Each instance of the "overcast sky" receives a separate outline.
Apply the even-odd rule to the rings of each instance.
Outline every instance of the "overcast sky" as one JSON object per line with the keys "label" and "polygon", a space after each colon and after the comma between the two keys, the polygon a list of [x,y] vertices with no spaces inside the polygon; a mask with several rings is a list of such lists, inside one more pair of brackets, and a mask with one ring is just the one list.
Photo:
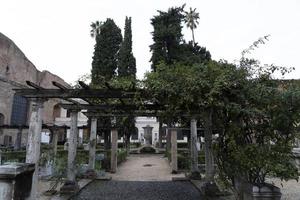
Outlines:
{"label": "overcast sky", "polygon": [[[211,52],[213,60],[225,59],[231,62],[240,58],[241,51],[249,46],[260,37],[270,34],[269,42],[258,49],[250,55],[257,58],[263,63],[282,65],[297,68],[286,78],[300,78],[300,50],[300,0],[191,0],[109,0],[0,0],[1,11],[0,16],[0,31],[14,41],[39,70],[47,70],[58,75],[70,83],[75,81],[83,74],[90,73],[94,44],[94,40],[90,36],[90,23],[97,20],[103,21],[107,18],[112,18],[123,31],[126,16],[132,16],[133,46],[133,51],[137,61],[138,78],[142,78],[144,73],[150,69],[150,57],[149,46],[152,42],[151,34],[153,30],[149,20],[157,14],[157,10],[165,10],[173,6],[180,6],[184,3],[188,4],[185,8],[194,7],[200,14],[200,23],[195,32],[195,39],[201,46],[205,46]],[[191,32],[184,27],[184,36],[186,40],[191,40]]]}

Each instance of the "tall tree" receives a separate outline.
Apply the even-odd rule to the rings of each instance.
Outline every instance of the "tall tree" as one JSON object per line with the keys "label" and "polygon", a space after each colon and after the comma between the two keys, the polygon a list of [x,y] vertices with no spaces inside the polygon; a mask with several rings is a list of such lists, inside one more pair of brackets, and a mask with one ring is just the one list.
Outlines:
{"label": "tall tree", "polygon": [[117,67],[117,54],[119,50],[122,39],[121,31],[119,27],[115,24],[113,20],[108,18],[100,27],[100,33],[96,37],[96,43],[94,49],[94,54],[92,64],[91,77],[91,81],[92,85],[98,85],[102,83],[104,78],[104,81],[108,81],[115,76]]}
{"label": "tall tree", "polygon": [[[115,24],[113,20],[108,18],[104,23],[95,23],[91,25],[92,29],[91,33],[96,37],[96,43],[94,49],[94,54],[92,63],[91,78],[91,87],[103,87],[103,83],[109,81],[116,75],[117,63],[117,54],[119,50],[122,40],[121,29]],[[111,120],[108,116],[108,118],[104,118],[98,119],[98,130],[103,133],[105,143],[104,145],[105,149],[109,149],[110,145],[110,130],[106,127],[111,127]],[[105,160],[106,165],[108,162],[108,160]]]}
{"label": "tall tree", "polygon": [[95,37],[100,34],[100,29],[102,22],[96,21],[94,22],[92,22],[90,26],[91,28],[90,32],[90,36],[93,38],[97,38]]}
{"label": "tall tree", "polygon": [[136,60],[132,52],[132,38],[131,21],[131,17],[126,17],[125,22],[124,38],[122,42],[120,50],[118,56],[118,76],[121,77],[131,77],[135,79],[136,71]]}
{"label": "tall tree", "polygon": [[[134,87],[136,80],[136,61],[134,55],[133,57],[132,48],[132,38],[131,21],[131,17],[126,17],[125,22],[124,38],[122,42],[120,50],[118,56],[118,76],[120,81],[131,81],[133,84]],[[122,132],[125,139],[125,145],[128,153],[129,153],[130,141],[130,137],[133,132],[134,134],[135,128],[135,120],[134,116],[127,116],[129,117],[118,118],[121,124],[122,128]]]}
{"label": "tall tree", "polygon": [[202,63],[211,60],[211,56],[209,52],[203,47],[198,46],[193,37],[193,42],[186,42],[183,38],[182,31],[182,27],[181,23],[184,21],[188,22],[188,27],[190,27],[193,31],[198,23],[197,19],[199,19],[199,14],[195,13],[195,9],[190,11],[187,16],[184,12],[184,5],[181,7],[170,8],[167,12],[159,11],[159,15],[153,17],[151,21],[154,29],[152,33],[154,43],[150,47],[150,51],[152,51],[152,55],[151,59],[152,63],[152,70],[155,71],[160,63],[164,63],[168,65],[172,65],[175,63],[181,63],[185,65],[192,65],[196,63]]}
{"label": "tall tree", "polygon": [[194,9],[193,10],[190,6],[190,11],[188,12],[184,11],[185,15],[184,22],[185,22],[187,27],[191,29],[192,33],[193,44],[195,45],[194,29],[196,29],[198,24],[199,24],[198,20],[200,17],[199,18],[199,13],[196,12],[196,8]]}
{"label": "tall tree", "polygon": [[183,40],[182,39],[183,35],[182,34],[182,28],[181,23],[184,17],[183,12],[183,7],[176,7],[170,8],[167,12],[159,11],[159,15],[155,16],[151,19],[151,24],[153,25],[154,31],[152,32],[152,36],[154,43],[150,47],[150,51],[152,51],[152,55],[151,59],[152,63],[152,70],[156,72],[156,68],[160,62],[164,62],[167,64],[172,64],[176,60],[180,59],[180,44]]}

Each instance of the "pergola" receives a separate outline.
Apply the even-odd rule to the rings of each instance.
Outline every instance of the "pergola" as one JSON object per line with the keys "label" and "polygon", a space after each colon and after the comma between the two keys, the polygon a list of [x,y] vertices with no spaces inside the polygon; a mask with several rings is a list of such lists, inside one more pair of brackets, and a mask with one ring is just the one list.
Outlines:
{"label": "pergola", "polygon": [[[60,106],[70,111],[71,124],[70,125],[70,135],[68,139],[68,156],[67,177],[68,187],[70,187],[70,182],[74,183],[74,189],[76,189],[75,159],[76,155],[78,129],[77,125],[78,117],[78,112],[83,110],[85,115],[91,119],[89,150],[89,167],[92,171],[95,166],[96,138],[97,128],[97,118],[106,117],[129,116],[160,116],[167,106],[151,103],[151,96],[145,90],[137,89],[126,90],[122,89],[116,89],[111,87],[106,83],[107,88],[103,89],[95,89],[91,88],[83,82],[79,82],[80,88],[74,89],[67,88],[56,82],[52,82],[56,89],[49,89],[43,88],[27,80],[26,84],[33,88],[19,89],[15,89],[16,94],[31,99],[32,109],[29,126],[28,141],[26,152],[26,163],[35,163],[35,172],[33,178],[32,189],[32,193],[36,195],[38,164],[40,153],[40,134],[42,126],[42,112],[44,102],[52,98],[65,100],[66,103],[61,103]],[[191,169],[192,172],[198,172],[198,160],[196,143],[197,141],[197,122],[194,116],[191,120],[191,156],[192,160]],[[117,148],[118,132],[117,127],[111,127],[111,172],[116,172],[117,168]],[[176,128],[170,128],[171,156],[172,160],[171,165],[173,173],[177,171],[177,132]],[[124,99],[131,100],[139,98],[141,103],[137,104],[129,104],[124,102]],[[108,103],[108,99],[114,99],[116,103]],[[79,101],[75,99],[81,99],[84,101]],[[184,112],[180,115],[186,115]],[[99,101],[105,103],[98,103]]]}

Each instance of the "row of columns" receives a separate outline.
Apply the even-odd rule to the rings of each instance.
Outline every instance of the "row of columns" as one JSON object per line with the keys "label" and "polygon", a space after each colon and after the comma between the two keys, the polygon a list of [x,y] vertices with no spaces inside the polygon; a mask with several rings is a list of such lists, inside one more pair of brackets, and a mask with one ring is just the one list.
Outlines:
{"label": "row of columns", "polygon": [[[32,184],[31,199],[37,199],[38,170],[38,166],[40,154],[40,147],[42,124],[42,114],[44,99],[36,99],[32,104],[32,111],[30,121],[26,154],[26,163],[35,163],[35,171],[33,175]],[[77,146],[77,141],[78,129],[77,125],[78,119],[78,114],[79,110],[71,110],[70,115],[71,119],[70,134],[68,141],[68,153],[67,180],[70,182],[76,183],[76,175],[75,162]],[[190,139],[191,163],[191,173],[199,173],[198,162],[197,139],[197,122],[194,117],[191,121],[191,135]],[[171,149],[171,164],[172,172],[176,173],[178,169],[177,154],[177,129],[170,129],[170,134],[167,135],[167,148]],[[95,169],[96,136],[97,130],[97,119],[92,117],[91,123],[91,127],[89,155],[89,169]],[[118,139],[118,131],[115,129],[111,131],[111,172],[116,172],[117,168],[117,151],[118,147],[117,143]],[[207,151],[210,150],[208,154],[209,158],[205,159],[208,161],[206,168],[207,177],[212,177],[212,169],[213,161],[211,151],[211,143],[205,146]],[[209,142],[210,138],[205,133],[205,142]],[[57,139],[55,135],[54,139],[54,143],[57,143]]]}
{"label": "row of columns", "polygon": [[[43,99],[36,99],[32,101],[32,108],[29,125],[28,138],[27,146],[26,151],[26,163],[35,163],[35,170],[32,179],[32,186],[31,193],[29,199],[38,199],[38,177],[39,165],[40,151],[41,141],[42,121],[43,103],[47,100]],[[73,184],[74,188],[72,189],[77,189],[78,187],[76,180],[76,163],[75,163],[77,148],[77,144],[78,128],[77,124],[78,120],[78,114],[79,110],[71,110],[70,115],[71,120],[70,129],[70,134],[68,140],[69,145],[68,146],[67,171],[67,179],[68,187]],[[95,166],[96,148],[97,119],[92,117],[91,124],[91,130],[89,147],[89,161],[88,165],[90,169],[94,170]],[[117,168],[117,152],[118,130],[111,130],[111,139],[112,144],[111,153],[111,172],[116,172]],[[54,135],[53,140],[53,145],[57,145],[58,136],[56,131],[53,131]],[[57,148],[54,147],[55,152]],[[53,153],[56,154],[56,152]]]}
{"label": "row of columns", "polygon": [[[214,174],[214,163],[212,147],[212,127],[211,120],[207,120],[205,123],[205,131],[204,135],[205,141],[205,176],[206,180],[211,181],[213,180]],[[190,161],[191,159],[190,166],[190,171],[192,175],[199,175],[200,171],[198,165],[198,160],[197,137],[197,120],[194,118],[192,118],[190,124]],[[166,149],[168,152],[171,151],[171,168],[173,173],[177,172],[178,168],[177,161],[177,130],[174,128],[172,128],[167,131],[166,140]]]}

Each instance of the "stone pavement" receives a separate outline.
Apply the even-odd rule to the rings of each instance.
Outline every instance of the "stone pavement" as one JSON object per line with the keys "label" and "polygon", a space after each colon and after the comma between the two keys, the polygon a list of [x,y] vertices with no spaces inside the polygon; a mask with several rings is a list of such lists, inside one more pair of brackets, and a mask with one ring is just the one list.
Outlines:
{"label": "stone pavement", "polygon": [[300,200],[300,182],[295,181],[297,180],[281,181],[280,179],[276,178],[270,178],[272,179],[268,179],[267,181],[275,185],[281,189],[282,196],[281,200]]}
{"label": "stone pavement", "polygon": [[112,178],[112,181],[100,181],[96,180],[83,189],[81,191],[77,196],[72,198],[72,200],[95,200],[99,199],[104,200],[154,200],[202,200],[201,196],[198,190],[188,181],[172,181],[172,177],[184,177],[184,174],[171,174],[170,166],[167,159],[162,156],[164,155],[140,154],[138,155],[130,155],[127,161],[122,164],[118,168],[117,173],[111,174]]}
{"label": "stone pavement", "polygon": [[[69,199],[71,195],[61,195],[58,193],[52,196],[47,196],[43,193],[48,190],[49,190],[50,186],[53,183],[49,181],[39,180],[39,190],[38,188],[39,194],[39,200],[65,200]],[[84,187],[92,181],[93,180],[85,179],[80,179],[78,183],[80,188],[82,188]],[[60,187],[63,185],[62,183],[58,185],[57,189],[59,192]]]}
{"label": "stone pavement", "polygon": [[134,155],[130,155],[127,159],[127,161],[118,166],[117,173],[111,175],[113,180],[124,181],[171,181],[173,177],[184,177],[184,174],[171,174],[170,166],[168,160],[161,154],[136,154]]}
{"label": "stone pavement", "polygon": [[186,181],[94,181],[81,191],[78,196],[71,199],[74,200],[123,200],[199,200],[203,199],[198,191],[190,182]]}

